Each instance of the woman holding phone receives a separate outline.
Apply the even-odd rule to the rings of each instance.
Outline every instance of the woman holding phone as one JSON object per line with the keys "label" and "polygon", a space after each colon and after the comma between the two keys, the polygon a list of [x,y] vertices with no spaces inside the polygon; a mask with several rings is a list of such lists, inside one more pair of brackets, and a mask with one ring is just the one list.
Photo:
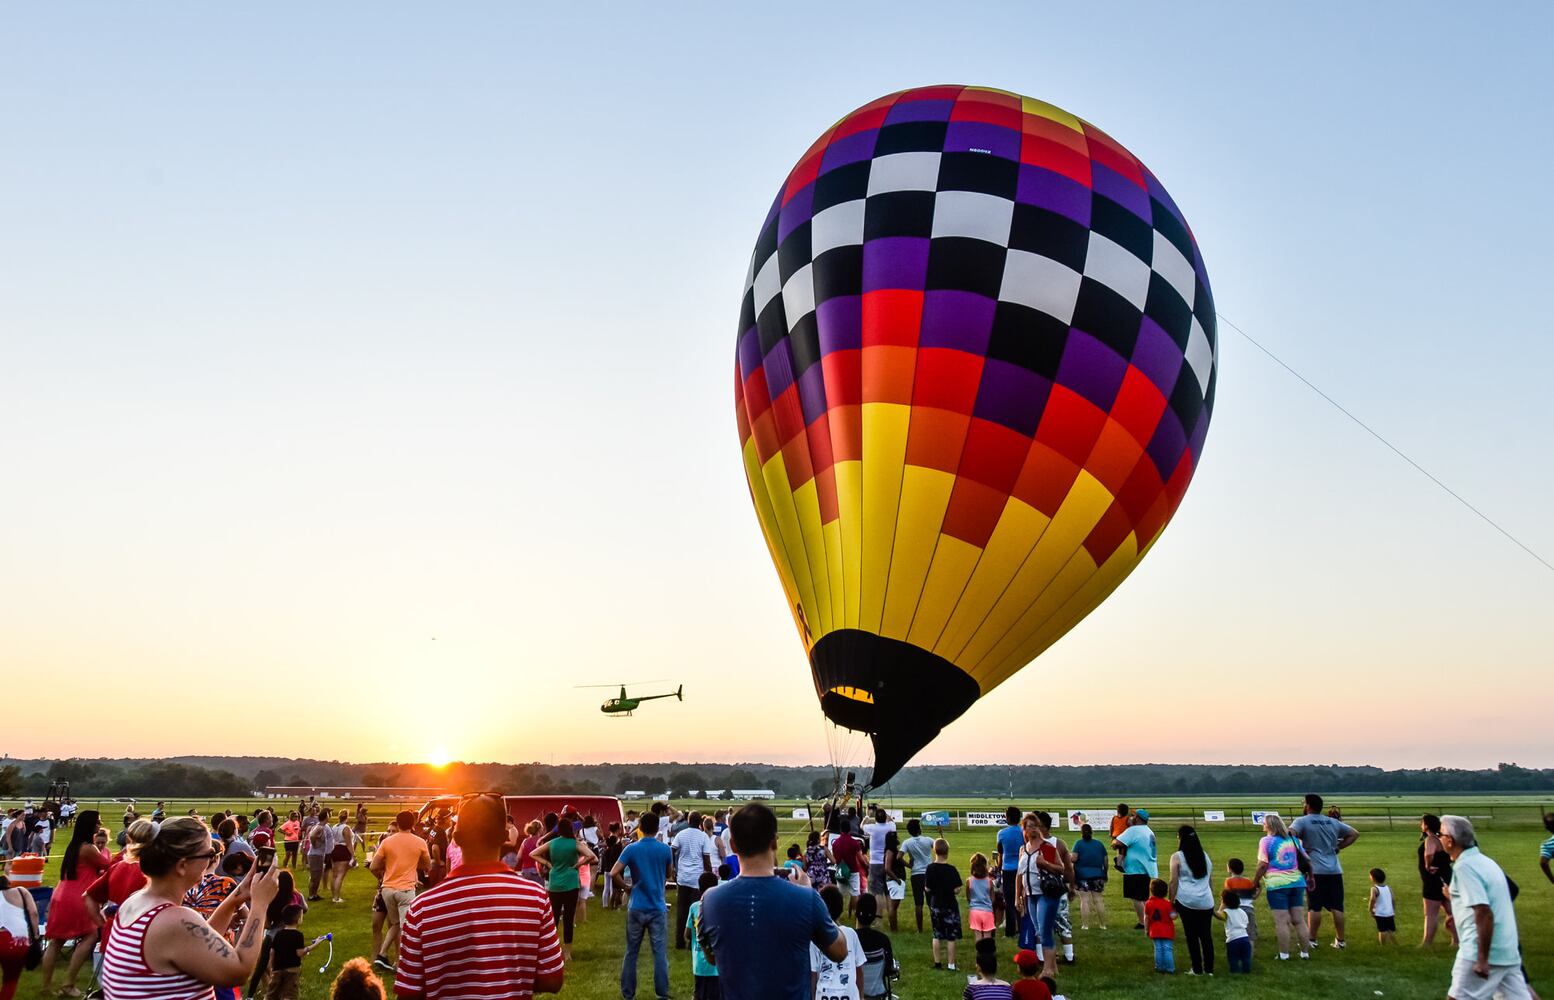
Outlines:
{"label": "woman holding phone", "polygon": [[[244,985],[255,967],[262,945],[265,914],[278,889],[277,869],[273,864],[261,878],[254,868],[207,920],[182,905],[186,893],[197,885],[216,852],[208,828],[194,817],[179,817],[157,825],[153,838],[139,851],[139,863],[148,883],[124,901],[111,918],[112,931],[105,946],[101,976],[106,995],[178,997],[190,1000],[211,1000],[216,986],[229,988]],[[234,944],[222,937],[242,903],[250,903],[250,915]]]}

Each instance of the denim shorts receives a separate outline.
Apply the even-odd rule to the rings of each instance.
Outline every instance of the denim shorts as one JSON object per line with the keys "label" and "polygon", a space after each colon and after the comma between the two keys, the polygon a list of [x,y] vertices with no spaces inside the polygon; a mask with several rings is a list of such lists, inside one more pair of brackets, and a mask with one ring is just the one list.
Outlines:
{"label": "denim shorts", "polygon": [[1286,910],[1305,906],[1305,888],[1302,884],[1281,888],[1271,888],[1266,891],[1267,906],[1272,910]]}

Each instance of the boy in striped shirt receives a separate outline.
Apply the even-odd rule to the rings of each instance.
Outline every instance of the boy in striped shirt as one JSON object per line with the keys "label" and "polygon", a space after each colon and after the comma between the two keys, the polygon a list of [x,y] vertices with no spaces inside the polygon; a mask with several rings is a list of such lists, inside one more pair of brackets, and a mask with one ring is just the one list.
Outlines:
{"label": "boy in striped shirt", "polygon": [[520,997],[559,992],[564,980],[564,967],[550,902],[543,889],[511,871],[499,858],[506,835],[506,807],[499,794],[469,796],[461,802],[454,839],[463,852],[464,862],[434,887],[419,895],[405,912],[394,991],[399,1000],[473,1000]]}

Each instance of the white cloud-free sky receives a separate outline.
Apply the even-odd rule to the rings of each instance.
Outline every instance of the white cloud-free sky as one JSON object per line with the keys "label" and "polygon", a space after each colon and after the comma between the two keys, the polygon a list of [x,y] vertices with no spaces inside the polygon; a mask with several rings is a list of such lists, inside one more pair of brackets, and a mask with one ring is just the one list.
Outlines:
{"label": "white cloud-free sky", "polygon": [[[898,88],[943,81],[995,86],[1046,99],[1103,127],[1154,169],[1194,226],[1221,311],[1550,559],[1554,345],[1548,305],[1554,202],[1542,193],[1554,143],[1548,5],[1501,5],[1493,18],[1452,5],[1030,5],[534,6],[503,4],[94,4],[10,6],[0,18],[0,672],[35,711],[8,713],[3,750],[14,755],[265,753],[345,758],[825,760],[827,750],[811,683],[741,479],[730,382],[740,286],[753,239],[780,180],[817,134],[850,109]],[[1218,403],[1202,466],[1177,517],[1140,569],[1086,622],[924,750],[918,761],[1293,761],[1554,766],[1547,734],[1551,573],[1492,531],[1223,326]],[[658,678],[685,683],[687,701],[612,721],[574,684]]]}

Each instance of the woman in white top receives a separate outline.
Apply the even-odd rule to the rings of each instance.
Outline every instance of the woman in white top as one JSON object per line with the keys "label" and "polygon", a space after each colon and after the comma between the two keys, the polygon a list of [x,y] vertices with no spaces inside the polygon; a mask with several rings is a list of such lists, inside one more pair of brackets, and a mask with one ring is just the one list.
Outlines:
{"label": "woman in white top", "polygon": [[1191,960],[1191,975],[1214,974],[1214,953],[1212,937],[1212,922],[1214,918],[1215,899],[1211,883],[1212,865],[1193,826],[1184,825],[1179,828],[1179,849],[1171,856],[1168,895],[1181,921]]}
{"label": "woman in white top", "polygon": [[326,860],[330,868],[331,902],[338,903],[345,902],[340,894],[346,875],[354,860],[354,846],[355,836],[346,811],[343,807],[337,814],[337,822],[329,827],[333,842]]}
{"label": "woman in white top", "polygon": [[11,997],[15,992],[24,968],[31,937],[38,924],[38,917],[32,894],[24,887],[10,887],[0,893],[0,996]]}

